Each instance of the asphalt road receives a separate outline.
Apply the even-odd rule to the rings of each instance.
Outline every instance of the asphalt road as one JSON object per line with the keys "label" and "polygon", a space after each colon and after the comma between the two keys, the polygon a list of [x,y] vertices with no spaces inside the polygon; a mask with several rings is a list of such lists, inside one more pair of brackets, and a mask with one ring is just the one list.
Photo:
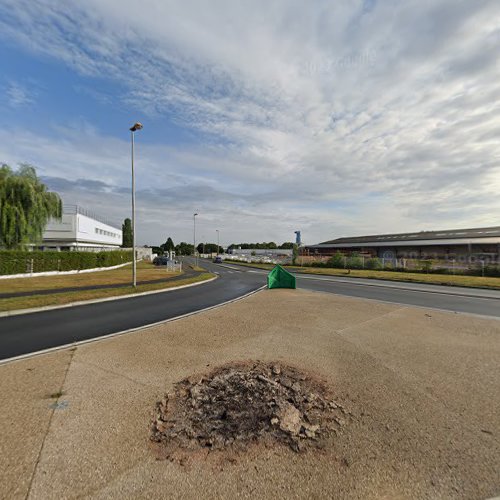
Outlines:
{"label": "asphalt road", "polygon": [[[500,318],[500,291],[483,289],[411,283],[395,282],[380,280],[319,276],[315,275],[296,274],[297,282],[297,287],[305,289],[361,298],[370,299],[413,306],[440,309],[456,312],[475,314]],[[239,270],[257,274],[267,275],[267,271],[260,270],[228,263],[223,265],[229,270]]]}
{"label": "asphalt road", "polygon": [[259,288],[265,284],[265,278],[259,274],[233,272],[222,268],[216,268],[219,278],[211,282],[183,289],[119,300],[51,310],[27,314],[0,318],[0,360],[63,345],[94,338],[109,334],[139,327],[213,306],[239,297]]}
{"label": "asphalt road", "polygon": [[[203,261],[203,267],[218,273],[220,278],[212,282],[188,288],[127,299],[0,318],[0,359],[4,359],[143,326],[206,308],[234,299],[265,285],[267,272],[235,265],[219,265]],[[496,291],[388,282],[380,280],[362,280],[315,276],[297,275],[297,286],[305,289],[421,307],[428,307],[500,318],[500,292]]]}

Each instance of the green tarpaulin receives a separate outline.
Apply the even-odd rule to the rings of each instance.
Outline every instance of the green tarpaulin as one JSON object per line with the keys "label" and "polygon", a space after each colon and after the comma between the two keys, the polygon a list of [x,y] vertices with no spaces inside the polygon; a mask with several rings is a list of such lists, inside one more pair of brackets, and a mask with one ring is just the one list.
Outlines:
{"label": "green tarpaulin", "polygon": [[296,289],[296,280],[295,276],[290,273],[281,267],[282,266],[277,265],[267,276],[267,283],[269,289],[274,288],[289,288]]}

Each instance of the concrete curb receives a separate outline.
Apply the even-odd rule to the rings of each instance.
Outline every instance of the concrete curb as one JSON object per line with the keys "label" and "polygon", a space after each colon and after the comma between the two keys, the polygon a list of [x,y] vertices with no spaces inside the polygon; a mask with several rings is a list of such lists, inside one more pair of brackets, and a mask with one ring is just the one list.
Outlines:
{"label": "concrete curb", "polygon": [[[69,348],[74,348],[83,345],[135,332],[182,319],[188,317],[208,311],[239,301],[267,288],[267,284],[236,298],[212,306],[164,320],[141,326],[89,339],[71,343],[34,352],[0,360],[0,366],[10,363],[30,358],[36,356],[50,353]],[[199,283],[205,283],[208,281],[213,281],[213,279]],[[186,285],[185,287],[190,286],[194,286],[192,285]],[[143,294],[135,294],[138,295],[145,295]]]}
{"label": "concrete curb", "polygon": [[168,292],[181,289],[204,284],[217,279],[217,276],[210,279],[189,284],[177,286],[156,290],[126,295],[102,298],[103,299],[94,299],[86,301],[79,301],[61,305],[49,306],[45,306],[34,308],[0,312],[0,317],[6,317],[40,312],[78,306],[123,299]]}

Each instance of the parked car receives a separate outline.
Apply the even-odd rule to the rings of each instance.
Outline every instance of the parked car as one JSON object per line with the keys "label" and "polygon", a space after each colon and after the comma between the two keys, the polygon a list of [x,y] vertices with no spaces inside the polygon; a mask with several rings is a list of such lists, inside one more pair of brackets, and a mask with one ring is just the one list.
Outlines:
{"label": "parked car", "polygon": [[215,263],[222,263],[222,257],[220,256],[216,256],[213,261]]}
{"label": "parked car", "polygon": [[158,256],[154,258],[153,263],[153,264],[158,266],[163,265],[167,265],[170,259],[166,256]]}

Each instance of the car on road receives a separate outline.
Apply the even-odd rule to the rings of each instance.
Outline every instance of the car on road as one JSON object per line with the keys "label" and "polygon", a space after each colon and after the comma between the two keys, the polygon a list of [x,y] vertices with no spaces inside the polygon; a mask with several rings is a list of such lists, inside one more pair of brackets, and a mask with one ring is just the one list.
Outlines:
{"label": "car on road", "polygon": [[222,257],[220,256],[216,256],[213,260],[214,263],[222,263]]}

